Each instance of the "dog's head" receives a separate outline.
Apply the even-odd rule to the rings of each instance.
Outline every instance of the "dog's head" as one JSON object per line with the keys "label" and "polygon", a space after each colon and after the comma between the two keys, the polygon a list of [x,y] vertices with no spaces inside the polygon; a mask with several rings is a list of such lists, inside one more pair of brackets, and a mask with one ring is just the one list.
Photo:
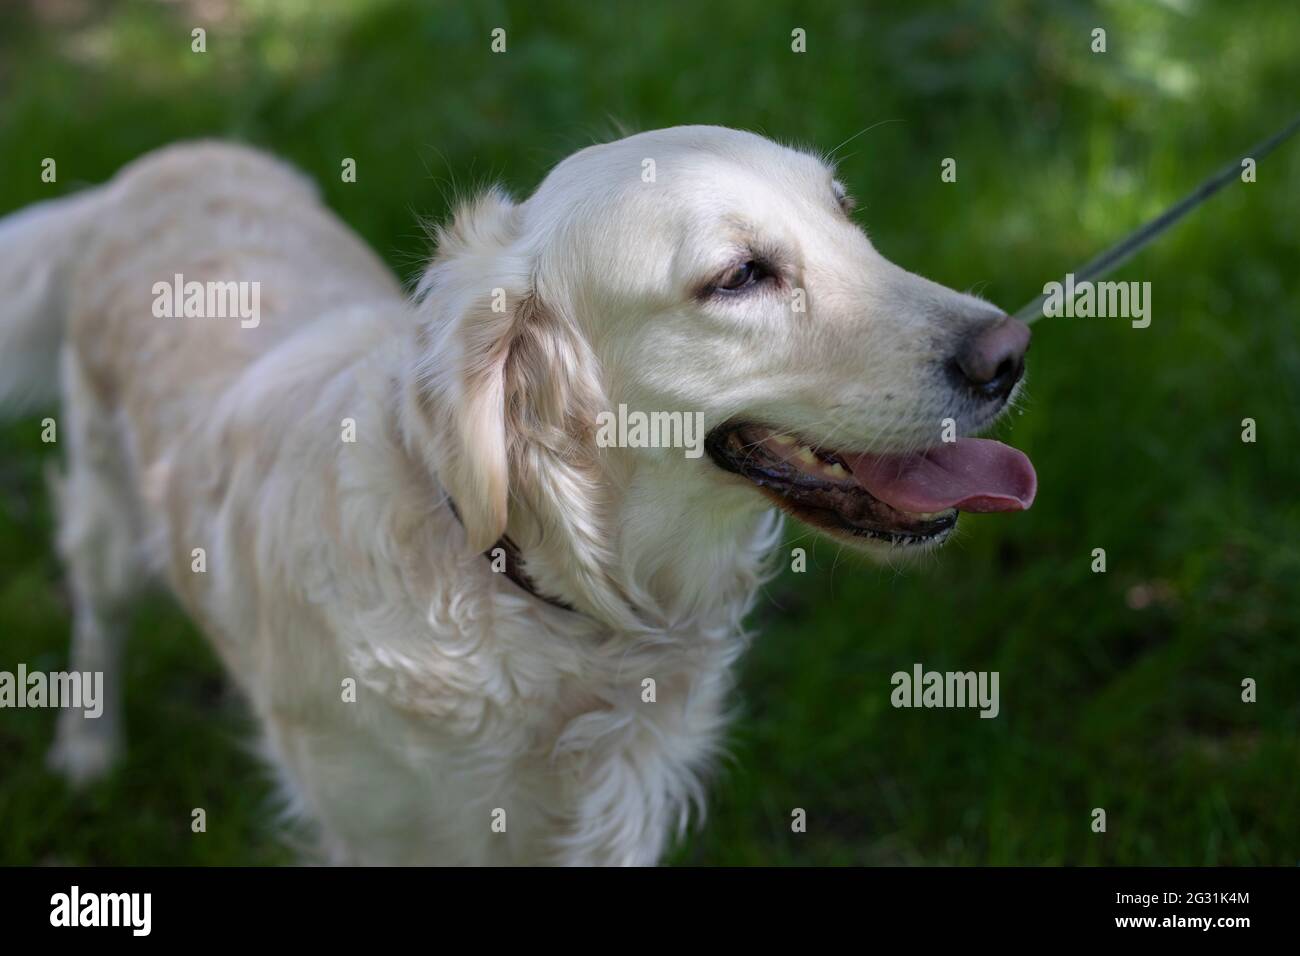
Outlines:
{"label": "dog's head", "polygon": [[1016,510],[1030,505],[1036,484],[1026,457],[1001,443],[962,437],[990,425],[1013,397],[1022,377],[1029,330],[989,304],[907,272],[883,258],[850,216],[850,201],[825,161],[748,133],[718,127],[681,127],[646,133],[582,150],[558,164],[529,199],[518,205],[494,191],[464,206],[439,236],[439,251],[421,286],[426,317],[419,386],[444,444],[439,471],[476,547],[487,548],[514,519],[508,501],[517,497],[541,533],[562,532],[605,554],[626,552],[623,537],[654,538],[723,527],[769,500],[818,529],[871,550],[896,552],[941,542],[962,511]]}

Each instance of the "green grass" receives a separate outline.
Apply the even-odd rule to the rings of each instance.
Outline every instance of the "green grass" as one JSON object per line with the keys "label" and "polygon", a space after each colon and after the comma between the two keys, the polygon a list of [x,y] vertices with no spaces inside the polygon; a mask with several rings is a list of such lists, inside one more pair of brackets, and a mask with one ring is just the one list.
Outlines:
{"label": "green grass", "polygon": [[[826,543],[813,544],[809,571],[780,577],[754,618],[762,635],[744,664],[731,755],[714,780],[709,816],[674,852],[677,863],[1295,864],[1300,857],[1300,419],[1300,270],[1300,142],[1260,164],[1257,184],[1233,186],[1117,276],[1153,283],[1154,322],[1141,332],[1118,320],[1051,319],[1036,328],[1027,401],[1001,433],[1033,456],[1041,476],[1038,504],[1026,515],[965,518],[961,540],[924,564],[904,570],[871,569]],[[185,3],[59,4],[59,21],[30,3],[0,10],[0,213],[105,177],[139,153],[183,137],[227,136],[269,147],[319,178],[329,202],[406,277],[426,252],[416,215],[442,215],[449,195],[493,178],[526,192],[559,157],[614,130],[702,122],[741,126],[827,150],[874,125],[840,151],[840,170],[880,251],[909,268],[1013,309],[1292,115],[1300,79],[1294,3],[913,3],[513,4],[231,2],[222,20],[204,21]],[[244,752],[248,719],[192,625],[161,595],[138,612],[128,653],[128,759],[109,781],[76,797],[42,767],[55,719],[51,711],[0,712],[0,862],[233,864],[289,861],[270,816],[268,775]],[[0,669],[63,667],[69,623],[41,471],[54,456],[33,417],[0,430]],[[919,660],[929,669],[1000,671],[1002,716],[889,707],[890,674]],[[190,28],[207,26],[208,54],[190,53]],[[508,54],[489,53],[489,30],[508,29]],[[1108,29],[1108,53],[1088,51],[1092,26]],[[208,833],[190,833],[190,808],[208,810]],[[358,183],[339,182],[342,157],[357,159]],[[958,183],[940,182],[940,160],[958,159]],[[808,53],[790,53],[792,27],[807,29]],[[58,159],[59,182],[39,181],[44,156]],[[1259,703],[1240,702],[1242,678],[1258,680]],[[1242,418],[1257,419],[1259,442],[1240,442]],[[1107,833],[1091,833],[1091,808],[1107,809]],[[807,810],[807,833],[790,832],[792,808]],[[1107,574],[1089,571],[1095,547],[1107,549]]]}

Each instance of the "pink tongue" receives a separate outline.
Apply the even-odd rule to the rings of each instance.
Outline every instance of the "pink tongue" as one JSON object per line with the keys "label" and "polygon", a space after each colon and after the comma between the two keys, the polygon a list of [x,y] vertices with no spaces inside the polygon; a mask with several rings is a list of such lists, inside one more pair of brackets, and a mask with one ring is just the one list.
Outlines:
{"label": "pink tongue", "polygon": [[1036,494],[1036,475],[1029,459],[1020,451],[993,440],[965,438],[910,455],[871,455],[845,456],[855,480],[872,495],[899,510],[910,512],[934,512],[954,507],[967,512],[1019,511],[1030,507]]}

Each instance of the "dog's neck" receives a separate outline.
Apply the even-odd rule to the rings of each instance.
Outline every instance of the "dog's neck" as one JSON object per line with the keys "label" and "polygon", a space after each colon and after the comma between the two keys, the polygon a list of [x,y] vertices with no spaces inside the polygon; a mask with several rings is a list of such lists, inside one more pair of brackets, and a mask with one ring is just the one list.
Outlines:
{"label": "dog's neck", "polygon": [[630,504],[640,490],[636,486],[604,522],[609,538],[600,566],[600,580],[593,580],[578,551],[591,543],[540,531],[542,523],[519,501],[507,537],[518,543],[520,564],[532,594],[548,596],[615,630],[662,633],[711,632],[721,636],[739,631],[741,619],[752,605],[759,586],[768,575],[771,556],[780,538],[780,513],[757,505],[748,494],[729,500],[713,487],[698,489],[698,497],[681,488],[682,496],[667,507],[653,496],[642,497],[643,505]]}

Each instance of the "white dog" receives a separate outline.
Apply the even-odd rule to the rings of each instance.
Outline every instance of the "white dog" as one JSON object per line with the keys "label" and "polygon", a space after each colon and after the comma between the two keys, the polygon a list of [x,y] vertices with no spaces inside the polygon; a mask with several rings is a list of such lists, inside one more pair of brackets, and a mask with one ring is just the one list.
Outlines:
{"label": "white dog", "polygon": [[[264,727],[268,752],[297,808],[317,825],[330,860],[361,863],[654,863],[702,797],[702,776],[720,743],[733,668],[748,641],[742,623],[780,538],[780,508],[840,540],[891,556],[942,542],[962,511],[1027,508],[1036,480],[1025,456],[997,442],[955,437],[989,425],[1021,380],[1028,330],[985,302],[929,282],[884,260],[849,216],[850,202],[825,161],[742,131],[680,126],[585,149],[560,163],[524,203],[492,190],[463,205],[437,236],[437,252],[411,300],[380,261],[321,204],[309,182],[274,158],[215,142],[176,146],[140,158],[107,184],[0,219],[0,387],[13,406],[62,397],[59,439],[67,448],[59,542],[75,591],[74,667],[107,674],[104,717],[64,712],[51,760],[76,782],[104,772],[120,745],[118,655],[123,602],[158,573],[217,647]],[[617,409],[704,417],[707,455],[630,439],[617,448],[596,440],[596,421]]]}

